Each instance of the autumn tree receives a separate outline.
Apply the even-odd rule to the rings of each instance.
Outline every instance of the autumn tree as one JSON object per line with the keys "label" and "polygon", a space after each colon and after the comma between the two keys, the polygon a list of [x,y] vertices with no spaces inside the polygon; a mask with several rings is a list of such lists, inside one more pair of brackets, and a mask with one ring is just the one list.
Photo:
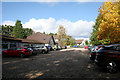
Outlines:
{"label": "autumn tree", "polygon": [[102,16],[99,20],[100,24],[98,28],[97,37],[101,42],[103,42],[103,44],[106,44],[104,42],[109,43],[116,43],[120,42],[120,2],[104,2],[103,5],[99,10],[101,16]]}
{"label": "autumn tree", "polygon": [[74,44],[75,46],[75,39],[71,36],[67,35],[66,37],[66,41],[67,45],[73,46]]}
{"label": "autumn tree", "polygon": [[58,29],[58,33],[59,39],[58,37],[59,43],[59,45],[62,47],[66,46],[67,42],[66,44],[66,30],[65,29],[61,24]]}

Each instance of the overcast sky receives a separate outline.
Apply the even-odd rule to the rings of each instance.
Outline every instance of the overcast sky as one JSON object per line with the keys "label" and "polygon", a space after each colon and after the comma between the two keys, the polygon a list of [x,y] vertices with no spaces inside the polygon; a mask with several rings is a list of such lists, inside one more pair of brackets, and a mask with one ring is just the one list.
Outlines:
{"label": "overcast sky", "polygon": [[57,33],[57,32],[59,25],[63,25],[66,28],[67,34],[72,36],[76,38],[89,38],[92,30],[92,26],[93,26],[98,15],[98,10],[100,6],[101,4],[102,6],[102,2],[46,2],[48,3],[44,2],[2,2],[2,24],[5,25],[5,24],[10,25],[15,25],[16,20],[21,20],[22,23],[24,28],[32,28],[34,31],[39,32],[44,32],[48,33],[52,32],[53,33]]}

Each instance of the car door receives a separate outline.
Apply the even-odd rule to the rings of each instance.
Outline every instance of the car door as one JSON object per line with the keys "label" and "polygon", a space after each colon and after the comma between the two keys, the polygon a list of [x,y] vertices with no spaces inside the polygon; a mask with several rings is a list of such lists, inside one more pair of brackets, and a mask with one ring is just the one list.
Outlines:
{"label": "car door", "polygon": [[39,47],[40,53],[42,52],[42,46]]}
{"label": "car door", "polygon": [[14,52],[14,56],[19,56],[21,54],[22,50],[22,48],[16,48],[16,50]]}
{"label": "car door", "polygon": [[117,46],[116,48],[116,52],[114,52],[118,55],[116,57],[120,62],[120,46]]}
{"label": "car door", "polygon": [[7,55],[11,56],[12,54],[12,49],[8,49],[7,51]]}
{"label": "car door", "polygon": [[11,48],[9,49],[8,50],[8,55],[10,56],[14,56],[14,55],[16,48]]}

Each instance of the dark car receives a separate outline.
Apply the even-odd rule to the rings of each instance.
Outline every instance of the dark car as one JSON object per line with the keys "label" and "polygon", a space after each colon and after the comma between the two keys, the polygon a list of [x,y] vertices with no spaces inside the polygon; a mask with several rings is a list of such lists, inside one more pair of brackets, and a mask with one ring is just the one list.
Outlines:
{"label": "dark car", "polygon": [[90,59],[91,60],[95,60],[96,50],[97,52],[97,46],[94,46],[94,49],[93,47],[90,53],[90,57],[89,55]]}
{"label": "dark car", "polygon": [[52,51],[53,50],[51,46],[47,46],[49,51]]}
{"label": "dark car", "polygon": [[88,46],[88,50],[90,50],[92,47],[93,46]]}
{"label": "dark car", "polygon": [[2,56],[18,56],[22,57],[29,56],[32,54],[31,50],[27,49],[29,48],[23,47],[14,47],[16,48],[11,48],[7,50],[3,51],[2,52]]}
{"label": "dark car", "polygon": [[120,44],[115,44],[107,46],[101,48],[96,52],[96,56],[95,63],[101,66],[106,70],[111,73],[117,72],[118,68],[119,70],[120,62]]}
{"label": "dark car", "polygon": [[41,52],[35,47],[28,47],[28,49],[29,49],[32,51],[32,55],[36,55]]}
{"label": "dark car", "polygon": [[91,50],[90,53],[90,57],[89,55],[90,59],[91,60],[95,60],[96,52],[102,47],[104,46],[102,45],[101,47],[99,44],[98,46],[94,46]]}

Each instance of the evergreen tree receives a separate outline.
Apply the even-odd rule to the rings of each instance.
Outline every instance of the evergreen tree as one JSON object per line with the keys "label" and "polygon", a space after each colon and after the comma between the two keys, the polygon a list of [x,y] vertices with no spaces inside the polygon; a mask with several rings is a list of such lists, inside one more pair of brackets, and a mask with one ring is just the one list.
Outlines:
{"label": "evergreen tree", "polygon": [[99,40],[97,38],[97,34],[98,28],[100,24],[99,19],[103,16],[99,15],[96,20],[95,25],[93,27],[90,39],[90,43],[93,45],[97,45],[101,44]]}
{"label": "evergreen tree", "polygon": [[24,30],[20,20],[17,20],[15,24],[15,27],[13,28],[13,32],[12,32],[14,37],[17,38],[24,38]]}

